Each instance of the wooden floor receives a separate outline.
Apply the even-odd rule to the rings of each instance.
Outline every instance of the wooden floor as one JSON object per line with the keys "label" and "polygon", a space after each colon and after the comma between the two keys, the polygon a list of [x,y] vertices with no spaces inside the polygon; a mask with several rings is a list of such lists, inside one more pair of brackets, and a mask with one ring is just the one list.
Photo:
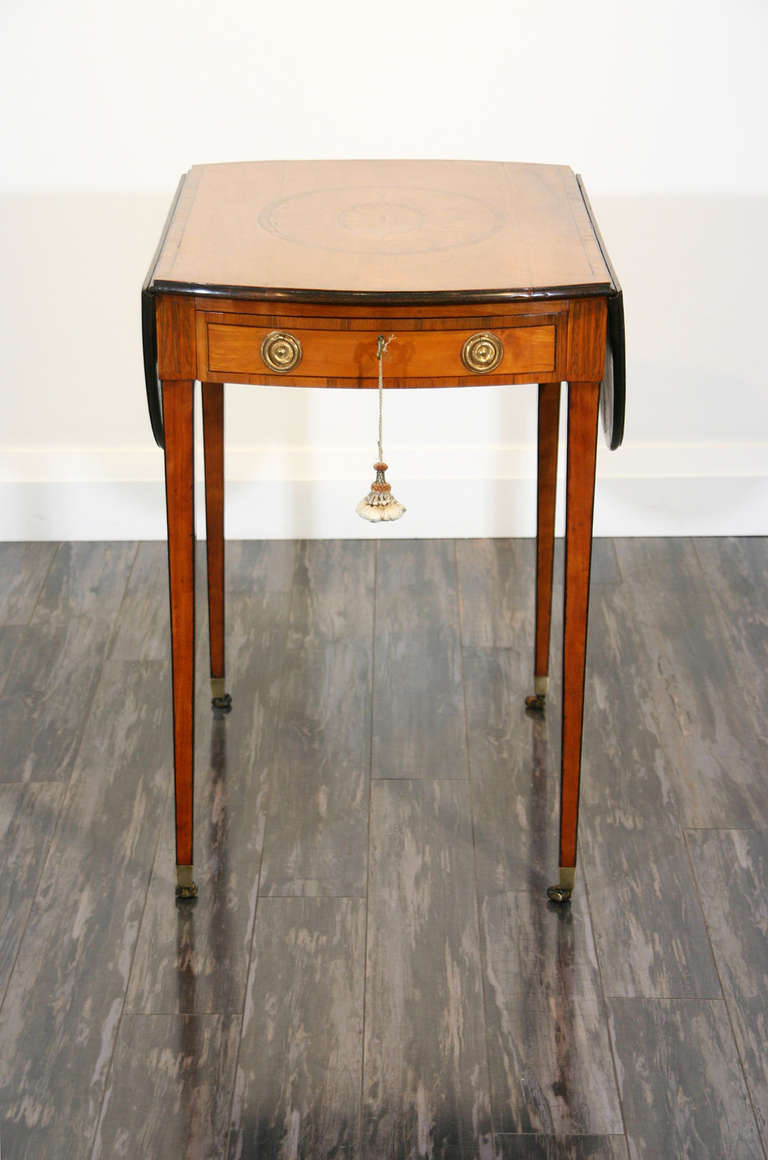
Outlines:
{"label": "wooden floor", "polygon": [[[177,907],[173,898],[166,568],[163,544],[5,544],[0,549],[0,1150],[3,1159],[56,1157],[495,1158],[499,1160],[764,1157],[768,1135],[768,540],[599,540],[593,571],[579,880],[571,907],[556,909],[544,897],[557,865],[559,660],[546,722],[525,716],[522,697],[531,691],[533,548],[531,541],[383,541],[251,542],[228,545],[230,718],[212,720],[204,662],[198,680],[197,859],[200,899]],[[200,657],[205,658],[204,601],[199,599]]]}

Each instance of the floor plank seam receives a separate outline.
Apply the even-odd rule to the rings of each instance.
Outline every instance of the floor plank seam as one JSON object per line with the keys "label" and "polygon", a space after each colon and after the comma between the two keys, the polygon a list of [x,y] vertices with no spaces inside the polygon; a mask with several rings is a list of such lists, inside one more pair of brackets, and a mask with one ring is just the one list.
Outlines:
{"label": "floor plank seam", "polygon": [[621,568],[615,543],[616,537],[612,536],[607,538],[610,540],[612,557],[615,565],[617,574],[619,578],[618,585],[623,585],[625,579]]}
{"label": "floor plank seam", "polygon": [[732,831],[749,833],[752,832],[761,833],[766,832],[758,825],[739,826],[730,824],[721,826],[698,826],[690,825],[681,819],[676,817],[675,820],[684,832],[689,831],[705,833],[709,832],[722,833],[727,833]]}
{"label": "floor plank seam", "polygon": [[751,723],[759,737],[761,722],[754,717],[754,707],[751,702],[750,689],[744,682],[742,674],[742,667],[739,663],[727,628],[727,624],[720,603],[716,598],[696,544],[697,537],[690,537],[693,553],[699,566],[707,595],[716,620],[720,629],[720,635],[722,639],[734,673],[740,689],[743,693],[742,702],[750,708]]}
{"label": "floor plank seam", "polygon": [[456,583],[456,595],[460,664],[464,718],[468,792],[475,894],[475,903],[482,1004],[483,1037],[488,1085],[488,1097],[489,1119],[492,1144],[494,1152],[496,1136],[491,1081],[490,1049],[488,1039],[488,1010],[486,980],[487,959],[487,950],[484,946],[481,927],[481,904],[477,858],[475,815],[472,787],[472,770],[465,662],[465,648],[462,611],[463,605],[457,542],[454,538],[454,556]]}
{"label": "floor plank seam", "polygon": [[[229,1156],[241,1049],[245,1024],[245,1016],[252,965],[261,894],[261,877],[264,859],[269,821],[269,810],[271,795],[274,790],[274,761],[270,762],[272,777],[268,780],[264,803],[264,829],[256,879],[257,883],[254,913],[248,944],[249,949],[241,1007],[239,1015],[239,1034],[232,1075],[232,1091],[230,1097],[225,1142],[224,1157]],[[278,679],[278,695],[275,712],[278,722],[282,706],[282,702],[292,607],[295,593],[295,575],[301,541],[296,540],[294,544],[290,598],[287,602],[287,606],[280,665],[280,673]],[[272,744],[271,756],[274,757],[274,746],[278,743],[276,734]]]}
{"label": "floor plank seam", "polygon": [[606,1031],[611,1060],[612,1071],[625,1142],[628,1158],[630,1157],[629,1138],[624,1108],[624,1102],[619,1077],[616,1055],[608,1012],[608,996],[605,990],[600,952],[595,934],[595,927],[586,867],[582,864],[582,879],[593,949],[595,957],[600,993],[603,1020]]}
{"label": "floor plank seam", "polygon": [[105,646],[105,660],[111,659],[112,652],[116,635],[132,578],[138,557],[141,543],[137,541],[132,561],[128,572],[124,589],[122,595],[112,626],[110,633]]}
{"label": "floor plank seam", "polygon": [[697,547],[697,537],[691,536],[686,538],[690,544],[692,552],[698,566],[703,584],[714,620],[717,621],[722,639],[734,672],[741,688],[744,689],[741,679],[740,666],[729,637],[727,626],[721,607],[709,579],[708,573]]}
{"label": "floor plank seam", "polygon": [[49,564],[34,600],[27,623],[27,626],[31,624],[42,593],[47,583],[56,559],[64,541],[59,541],[55,550],[52,554]]}
{"label": "floor plank seam", "polygon": [[368,927],[370,892],[372,790],[373,786],[375,688],[376,672],[376,647],[378,571],[379,540],[375,540],[374,552],[373,598],[371,646],[371,680],[369,726],[370,731],[368,785],[368,806],[367,817],[368,835],[366,861],[365,915],[363,937],[363,994],[361,1036],[362,1034],[359,1115],[358,1154],[363,1155],[365,1083],[366,1041],[367,975],[368,963]]}
{"label": "floor plank seam", "polygon": [[[603,1020],[606,1028],[612,1071],[623,1130],[623,1135],[628,1158],[630,1155],[629,1141],[621,1086],[619,1080],[618,1068],[608,1012],[608,996],[605,989],[600,952],[595,930],[587,870],[582,857],[582,868],[581,873],[592,942],[599,984]],[[624,581],[616,550],[614,538],[610,538],[612,552],[620,579],[619,584],[623,585]]]}

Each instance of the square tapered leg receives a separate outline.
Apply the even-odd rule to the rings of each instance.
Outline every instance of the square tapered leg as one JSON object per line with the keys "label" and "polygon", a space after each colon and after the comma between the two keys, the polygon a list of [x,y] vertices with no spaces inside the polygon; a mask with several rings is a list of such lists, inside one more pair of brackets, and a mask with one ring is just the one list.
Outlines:
{"label": "square tapered leg", "polygon": [[559,382],[539,384],[538,414],[536,586],[535,650],[534,669],[534,693],[525,699],[526,708],[531,712],[544,712],[548,686],[554,550],[559,418],[561,386]]}
{"label": "square tapered leg", "polygon": [[194,455],[194,381],[163,381],[162,387],[165,434],[165,470],[171,624],[175,808],[176,826],[177,898],[195,897],[197,893],[193,869],[194,728],[195,588]]}
{"label": "square tapered leg", "polygon": [[212,707],[217,714],[226,714],[231,710],[232,700],[225,688],[225,570],[224,547],[224,389],[221,383],[202,382],[203,439],[204,443],[207,565],[211,687]]}
{"label": "square tapered leg", "polygon": [[584,692],[596,455],[599,384],[591,382],[572,382],[568,390],[568,432],[563,659],[560,855],[560,877],[558,885],[550,888],[549,895],[554,902],[565,902],[570,898],[575,879],[580,784]]}

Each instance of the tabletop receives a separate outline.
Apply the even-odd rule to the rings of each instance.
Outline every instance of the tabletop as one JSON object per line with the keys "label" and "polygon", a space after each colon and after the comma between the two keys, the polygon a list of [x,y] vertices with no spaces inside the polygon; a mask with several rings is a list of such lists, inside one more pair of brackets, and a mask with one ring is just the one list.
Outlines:
{"label": "tabletop", "polygon": [[397,298],[428,296],[433,301],[459,295],[465,301],[488,295],[509,298],[611,294],[616,288],[578,178],[568,166],[501,162],[424,160],[250,161],[195,166],[184,176],[149,281],[154,291],[226,294],[231,297],[314,295],[317,301],[331,296]]}

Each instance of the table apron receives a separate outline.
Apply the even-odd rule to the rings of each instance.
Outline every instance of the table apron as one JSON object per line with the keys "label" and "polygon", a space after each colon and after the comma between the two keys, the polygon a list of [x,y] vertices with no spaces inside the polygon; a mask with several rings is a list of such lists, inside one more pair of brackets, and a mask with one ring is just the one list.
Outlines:
{"label": "table apron", "polygon": [[[380,333],[391,339],[385,361],[385,384],[388,388],[511,385],[546,381],[601,381],[605,356],[606,298],[582,298],[539,304],[491,305],[485,314],[456,306],[451,313],[435,310],[435,314],[348,311],[322,309],[275,313],[227,308],[212,310],[182,295],[159,295],[158,300],[158,368],[161,379],[194,377],[201,381],[308,387],[374,388],[377,384],[376,338]],[[290,335],[301,352],[297,362],[283,374],[270,368],[263,353],[263,341],[276,330]],[[501,344],[501,359],[489,373],[472,369],[465,363],[467,341],[479,334],[492,334]]]}

